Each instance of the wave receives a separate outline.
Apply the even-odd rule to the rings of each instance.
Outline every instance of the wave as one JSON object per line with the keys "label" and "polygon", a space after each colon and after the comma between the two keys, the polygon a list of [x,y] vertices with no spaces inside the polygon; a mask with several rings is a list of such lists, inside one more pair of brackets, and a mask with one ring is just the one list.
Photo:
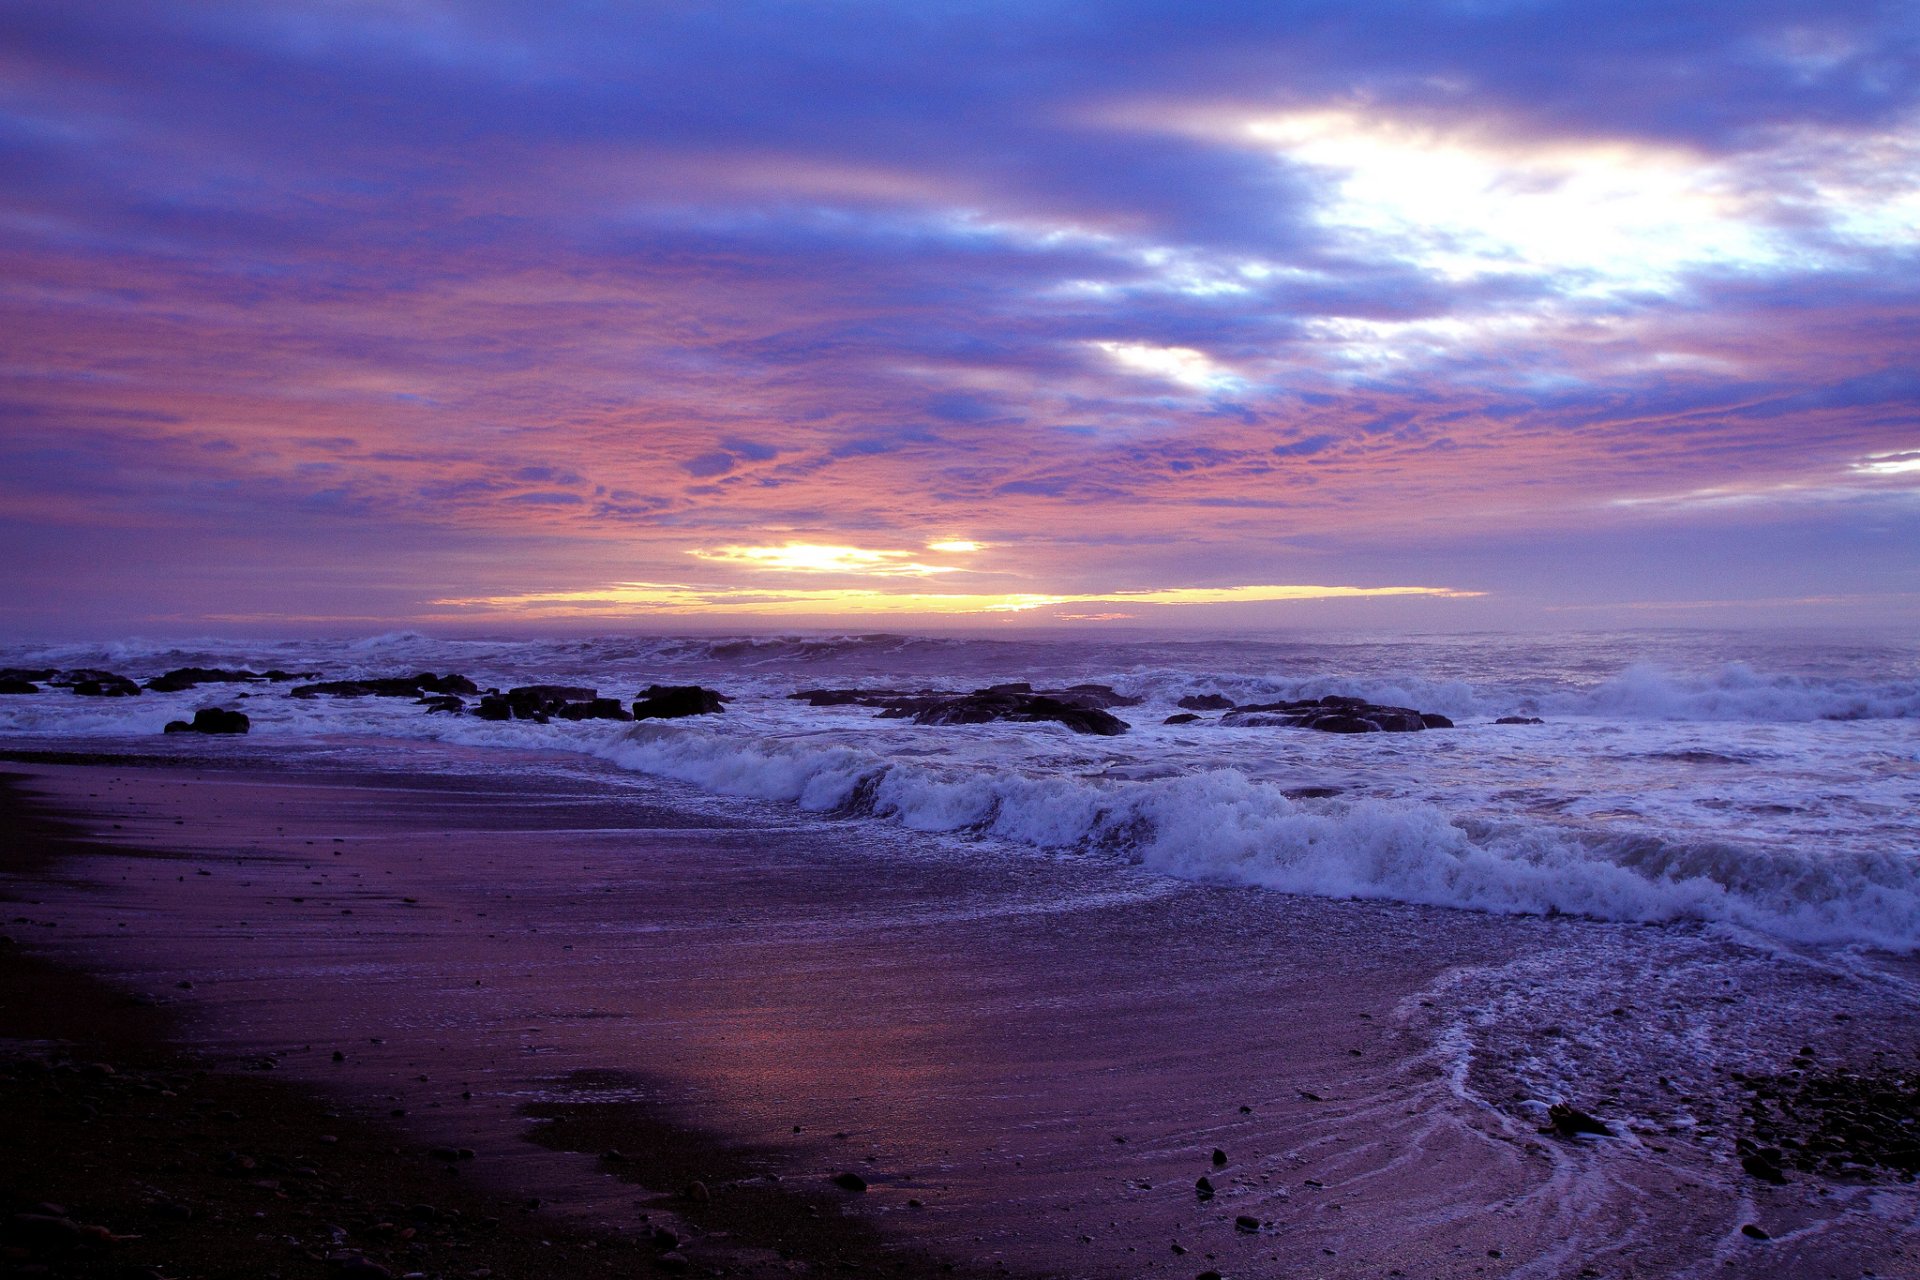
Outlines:
{"label": "wave", "polygon": [[1799,942],[1875,945],[1905,952],[1920,947],[1920,878],[1908,859],[1863,853],[1818,857],[1719,843],[1595,837],[1541,825],[1461,823],[1433,804],[1392,800],[1295,802],[1278,787],[1227,768],[1138,783],[934,766],[885,759],[860,749],[734,737],[694,728],[636,726],[601,744],[596,752],[627,768],[690,783],[710,792],[789,802],[813,812],[874,818],[919,831],[987,836],[1055,852],[1115,854],[1176,878],[1339,898],[1380,899],[1508,914],[1567,914],[1622,922],[1698,921],[1736,925]]}
{"label": "wave", "polygon": [[1681,675],[1650,664],[1634,664],[1591,690],[1541,698],[1540,709],[1571,714],[1674,720],[1798,721],[1920,718],[1920,682],[1824,678],[1762,673],[1745,663],[1733,661],[1706,675]]}

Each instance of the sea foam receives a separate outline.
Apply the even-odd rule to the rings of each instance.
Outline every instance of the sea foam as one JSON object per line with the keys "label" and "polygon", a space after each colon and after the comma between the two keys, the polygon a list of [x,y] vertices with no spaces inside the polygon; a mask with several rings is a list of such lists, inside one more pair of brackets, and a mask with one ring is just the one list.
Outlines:
{"label": "sea foam", "polygon": [[1920,947],[1920,881],[1909,859],[1861,852],[1823,857],[1715,842],[1664,841],[1650,837],[1600,837],[1517,820],[1495,823],[1458,821],[1436,804],[1403,800],[1293,800],[1278,787],[1227,768],[1139,782],[890,761],[858,748],[755,739],[692,728],[642,726],[624,731],[598,749],[617,764],[722,794],[789,802],[814,812],[873,817],[919,831],[987,837],[1060,853],[1117,855],[1176,878],[1342,898],[1372,898],[1512,914],[1567,914],[1627,922],[1690,920],[1741,926],[1800,942],[1869,944],[1904,951]]}

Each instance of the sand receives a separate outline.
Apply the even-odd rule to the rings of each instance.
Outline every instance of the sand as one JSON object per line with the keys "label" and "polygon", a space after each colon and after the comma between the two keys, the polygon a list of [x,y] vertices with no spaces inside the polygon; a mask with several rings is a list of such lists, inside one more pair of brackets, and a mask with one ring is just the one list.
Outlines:
{"label": "sand", "polygon": [[[1910,1199],[1846,1191],[1844,1212],[1812,1216],[1817,1191],[1705,1179],[1673,1151],[1695,1145],[1701,1170],[1727,1164],[1711,1138],[1565,1140],[1463,1096],[1459,1062],[1433,1032],[1462,975],[1594,944],[1591,924],[1327,901],[1178,883],[1093,860],[958,857],[950,845],[856,823],[822,829],[760,806],[702,803],[590,763],[488,758],[398,743],[382,769],[257,748],[227,760],[15,764],[23,792],[76,826],[8,856],[16,950],[141,998],[140,1053],[174,1054],[151,1070],[274,1088],[249,1108],[349,1120],[404,1171],[485,1200],[461,1219],[527,1223],[637,1263],[669,1252],[699,1272],[774,1274],[795,1267],[1093,1276],[1861,1275],[1898,1273],[1914,1235]],[[414,1255],[349,1229],[344,1240],[261,1243],[263,1265],[359,1250],[398,1274],[473,1275],[472,1247]],[[139,1244],[110,1245],[174,1274],[226,1274],[180,1267]],[[20,1207],[52,1196],[9,1178]],[[510,1274],[548,1274],[519,1256]],[[1769,1240],[1739,1231],[1766,1218]]]}

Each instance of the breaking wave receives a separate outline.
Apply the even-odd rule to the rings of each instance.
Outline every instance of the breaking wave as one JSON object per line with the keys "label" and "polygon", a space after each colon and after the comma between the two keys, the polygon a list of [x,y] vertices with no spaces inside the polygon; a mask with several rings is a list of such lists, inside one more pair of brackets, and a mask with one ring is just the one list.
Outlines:
{"label": "breaking wave", "polygon": [[1112,853],[1174,877],[1329,897],[1381,899],[1507,914],[1568,914],[1622,922],[1698,921],[1736,925],[1800,942],[1876,945],[1906,952],[1920,946],[1920,880],[1910,860],[1861,852],[1823,857],[1728,844],[1671,842],[1649,837],[1596,837],[1533,823],[1461,823],[1433,804],[1400,800],[1293,801],[1278,788],[1228,768],[1136,783],[891,761],[856,748],[751,740],[690,728],[638,726],[602,744],[598,752],[624,767],[693,784],[709,792],[788,802],[813,812],[886,820],[917,831],[987,836],[1060,853]]}

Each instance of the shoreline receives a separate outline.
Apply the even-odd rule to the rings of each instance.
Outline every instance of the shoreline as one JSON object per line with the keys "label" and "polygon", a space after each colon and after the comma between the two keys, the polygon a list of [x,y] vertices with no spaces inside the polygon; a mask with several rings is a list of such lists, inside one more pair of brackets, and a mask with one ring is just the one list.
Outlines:
{"label": "shoreline", "polygon": [[[615,1107],[551,1105],[542,1141],[562,1153],[618,1152],[601,1164],[645,1205],[625,1224],[587,1225],[541,1212],[535,1188],[511,1188],[472,1176],[471,1153],[423,1143],[415,1133],[340,1109],[319,1091],[270,1076],[271,1059],[240,1062],[196,1048],[180,1027],[177,1011],[68,966],[35,958],[13,936],[34,928],[33,905],[15,877],[56,872],[70,859],[126,849],[98,844],[29,793],[26,776],[0,763],[0,824],[12,833],[0,894],[9,922],[0,932],[0,1107],[18,1126],[0,1154],[0,1199],[14,1220],[0,1247],[19,1275],[215,1277],[482,1276],[599,1280],[646,1270],[744,1276],[824,1270],[963,1276],[989,1274],[891,1247],[863,1224],[834,1212],[833,1196],[804,1194],[756,1178],[753,1156],[704,1133],[665,1121],[630,1100]],[[127,766],[138,757],[61,752],[43,763]]]}
{"label": "shoreline", "polygon": [[[166,1070],[265,1087],[270,1062],[295,1114],[360,1117],[375,1168],[489,1197],[481,1216],[579,1239],[635,1265],[784,1275],[791,1266],[962,1275],[1429,1277],[1826,1274],[1850,1259],[1898,1270],[1916,1231],[1873,1207],[1911,1203],[1907,1188],[1747,1180],[1731,1139],[1744,1130],[1722,1076],[1739,1052],[1784,1058],[1806,1039],[1826,1062],[1912,1038],[1861,992],[1701,929],[1664,929],[1311,898],[1192,884],[1105,863],[974,852],[854,823],[795,822],[764,806],[708,803],[600,762],[395,746],[381,753],[7,752],[54,812],[12,855],[49,900],[6,933],[168,1007],[138,1011],[188,1054]],[[1544,1134],[1527,1109],[1553,1100],[1596,1108],[1617,1127],[1604,1142]],[[1712,982],[1785,981],[1780,1003],[1726,1002],[1672,967]],[[543,1252],[501,1274],[551,1275]],[[282,1161],[312,1155],[309,1122]],[[1598,976],[1568,988],[1562,970],[1582,965]],[[8,1184],[28,1210],[47,1194]],[[1697,1035],[1738,1041],[1696,1054]]]}

